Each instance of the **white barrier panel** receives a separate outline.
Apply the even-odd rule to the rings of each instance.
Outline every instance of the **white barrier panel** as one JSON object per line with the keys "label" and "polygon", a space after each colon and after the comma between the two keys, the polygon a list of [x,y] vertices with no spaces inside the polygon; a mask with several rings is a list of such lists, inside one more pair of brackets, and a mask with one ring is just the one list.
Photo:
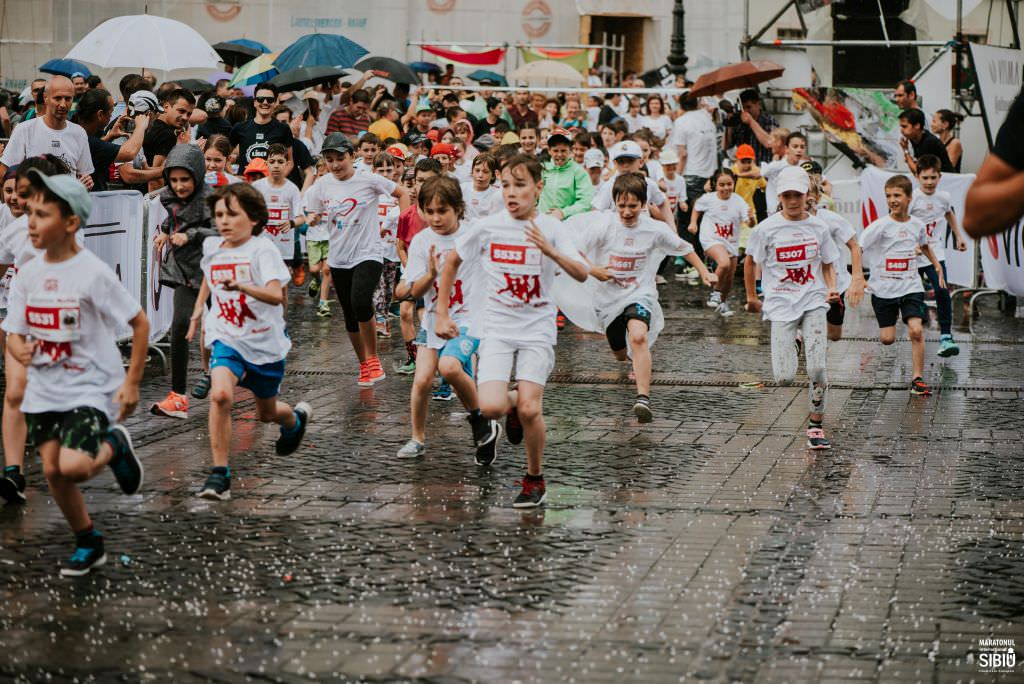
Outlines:
{"label": "white barrier panel", "polygon": [[1024,296],[1024,222],[1024,216],[1011,227],[1002,233],[984,238],[981,242],[981,257],[986,286],[994,289],[1003,290],[1016,296]]}
{"label": "white barrier panel", "polygon": [[[875,167],[867,167],[862,172],[860,178],[861,221],[853,224],[865,227],[878,217],[888,215],[888,210],[885,198],[884,185],[887,180],[896,173],[879,169]],[[963,252],[955,251],[952,231],[948,227],[944,242],[945,250],[945,259],[949,283],[967,287],[975,287],[974,276],[974,267],[978,242],[967,239],[967,250]],[[949,193],[952,200],[952,208],[962,232],[962,221],[966,193],[975,178],[974,174],[962,174],[944,173],[941,178],[938,189]]]}
{"label": "white barrier panel", "polygon": [[149,200],[149,208],[145,231],[146,265],[146,308],[150,324],[150,342],[154,343],[164,337],[170,329],[173,315],[173,289],[161,285],[159,281],[160,267],[166,250],[170,247],[166,244],[164,250],[157,249],[154,243],[160,224],[167,218],[167,213],[157,196]]}
{"label": "white barrier panel", "polygon": [[[92,210],[86,226],[82,233],[84,246],[95,254],[115,271],[121,283],[137,300],[141,300],[142,272],[140,261],[143,237],[142,233],[143,213],[142,195],[136,191],[111,191],[92,193]],[[130,338],[132,334],[131,326],[123,325],[117,331],[118,339]]]}

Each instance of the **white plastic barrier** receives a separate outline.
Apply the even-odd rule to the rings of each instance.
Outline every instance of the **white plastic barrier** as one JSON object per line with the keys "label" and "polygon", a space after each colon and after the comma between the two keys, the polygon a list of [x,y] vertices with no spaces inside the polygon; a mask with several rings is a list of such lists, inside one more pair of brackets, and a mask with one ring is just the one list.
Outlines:
{"label": "white plastic barrier", "polygon": [[150,324],[150,342],[154,343],[164,337],[170,329],[173,315],[173,290],[159,283],[160,265],[169,246],[165,246],[163,250],[157,249],[154,243],[160,225],[167,216],[166,210],[157,197],[148,198],[145,229],[146,268],[145,273],[145,305]]}
{"label": "white plastic barrier", "polygon": [[[92,193],[92,210],[87,224],[82,232],[84,246],[98,256],[114,270],[123,286],[138,299],[145,310],[141,297],[142,293],[143,197],[138,191],[111,191]],[[130,326],[125,325],[117,330],[118,339],[129,339],[132,333]]]}

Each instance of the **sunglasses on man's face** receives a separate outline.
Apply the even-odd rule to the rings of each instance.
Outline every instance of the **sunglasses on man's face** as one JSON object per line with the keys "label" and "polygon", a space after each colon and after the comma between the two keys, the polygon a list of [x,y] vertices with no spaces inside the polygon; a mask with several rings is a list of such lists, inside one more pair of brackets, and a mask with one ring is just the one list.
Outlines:
{"label": "sunglasses on man's face", "polygon": [[258,96],[253,98],[256,103],[272,103],[276,101],[276,97],[272,96]]}

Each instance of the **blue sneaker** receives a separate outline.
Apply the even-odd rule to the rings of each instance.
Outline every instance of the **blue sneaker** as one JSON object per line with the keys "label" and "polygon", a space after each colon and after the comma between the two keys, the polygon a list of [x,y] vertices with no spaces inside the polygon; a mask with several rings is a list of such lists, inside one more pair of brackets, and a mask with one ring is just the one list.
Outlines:
{"label": "blue sneaker", "polygon": [[75,577],[87,575],[94,568],[104,565],[107,560],[104,548],[102,535],[97,532],[89,534],[76,535],[76,549],[60,571],[61,575],[67,577]]}
{"label": "blue sneaker", "polygon": [[940,347],[937,353],[938,356],[943,357],[948,357],[958,355],[960,351],[959,347],[954,341],[951,335],[942,335],[940,339]]}
{"label": "blue sneaker", "polygon": [[433,391],[432,398],[433,400],[442,401],[450,401],[454,398],[454,394],[450,385],[445,381],[444,381]]}

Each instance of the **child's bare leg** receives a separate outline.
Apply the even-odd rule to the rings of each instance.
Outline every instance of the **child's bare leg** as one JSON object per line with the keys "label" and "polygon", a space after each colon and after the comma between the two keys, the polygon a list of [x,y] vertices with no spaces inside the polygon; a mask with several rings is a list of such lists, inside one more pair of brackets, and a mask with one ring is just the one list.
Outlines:
{"label": "child's bare leg", "polygon": [[5,466],[23,466],[25,446],[27,437],[27,427],[24,415],[21,410],[21,405],[27,382],[27,368],[14,359],[9,353],[5,353],[5,370],[6,382],[2,422],[4,457]]}
{"label": "child's bare leg", "polygon": [[211,449],[214,467],[227,467],[229,463],[229,453],[232,430],[231,421],[231,413],[234,390],[239,380],[231,371],[224,367],[215,367],[211,373],[211,380],[212,386],[210,396],[209,427]]}
{"label": "child's bare leg", "polygon": [[925,353],[925,347],[922,318],[911,318],[907,321],[908,335],[911,342],[913,373],[914,378],[923,377]]}
{"label": "child's bare leg", "polygon": [[452,356],[441,357],[438,363],[438,369],[443,379],[451,385],[464,407],[469,411],[473,411],[479,408],[479,400],[475,382],[465,371],[460,360]]}
{"label": "child's bare leg", "polygon": [[523,426],[525,447],[527,458],[527,475],[538,476],[542,475],[543,456],[546,439],[546,428],[543,413],[543,396],[544,386],[530,381],[520,381],[518,385],[516,406],[519,419]]}
{"label": "child's bare leg", "polygon": [[631,319],[627,322],[628,340],[632,353],[633,367],[638,395],[649,396],[652,371],[652,357],[648,343],[648,328],[644,322],[636,319]]}
{"label": "child's bare leg", "polygon": [[437,367],[437,350],[422,345],[418,350],[416,369],[410,396],[411,438],[421,444],[425,443],[425,426],[428,407],[428,398],[432,387],[434,374]]}

